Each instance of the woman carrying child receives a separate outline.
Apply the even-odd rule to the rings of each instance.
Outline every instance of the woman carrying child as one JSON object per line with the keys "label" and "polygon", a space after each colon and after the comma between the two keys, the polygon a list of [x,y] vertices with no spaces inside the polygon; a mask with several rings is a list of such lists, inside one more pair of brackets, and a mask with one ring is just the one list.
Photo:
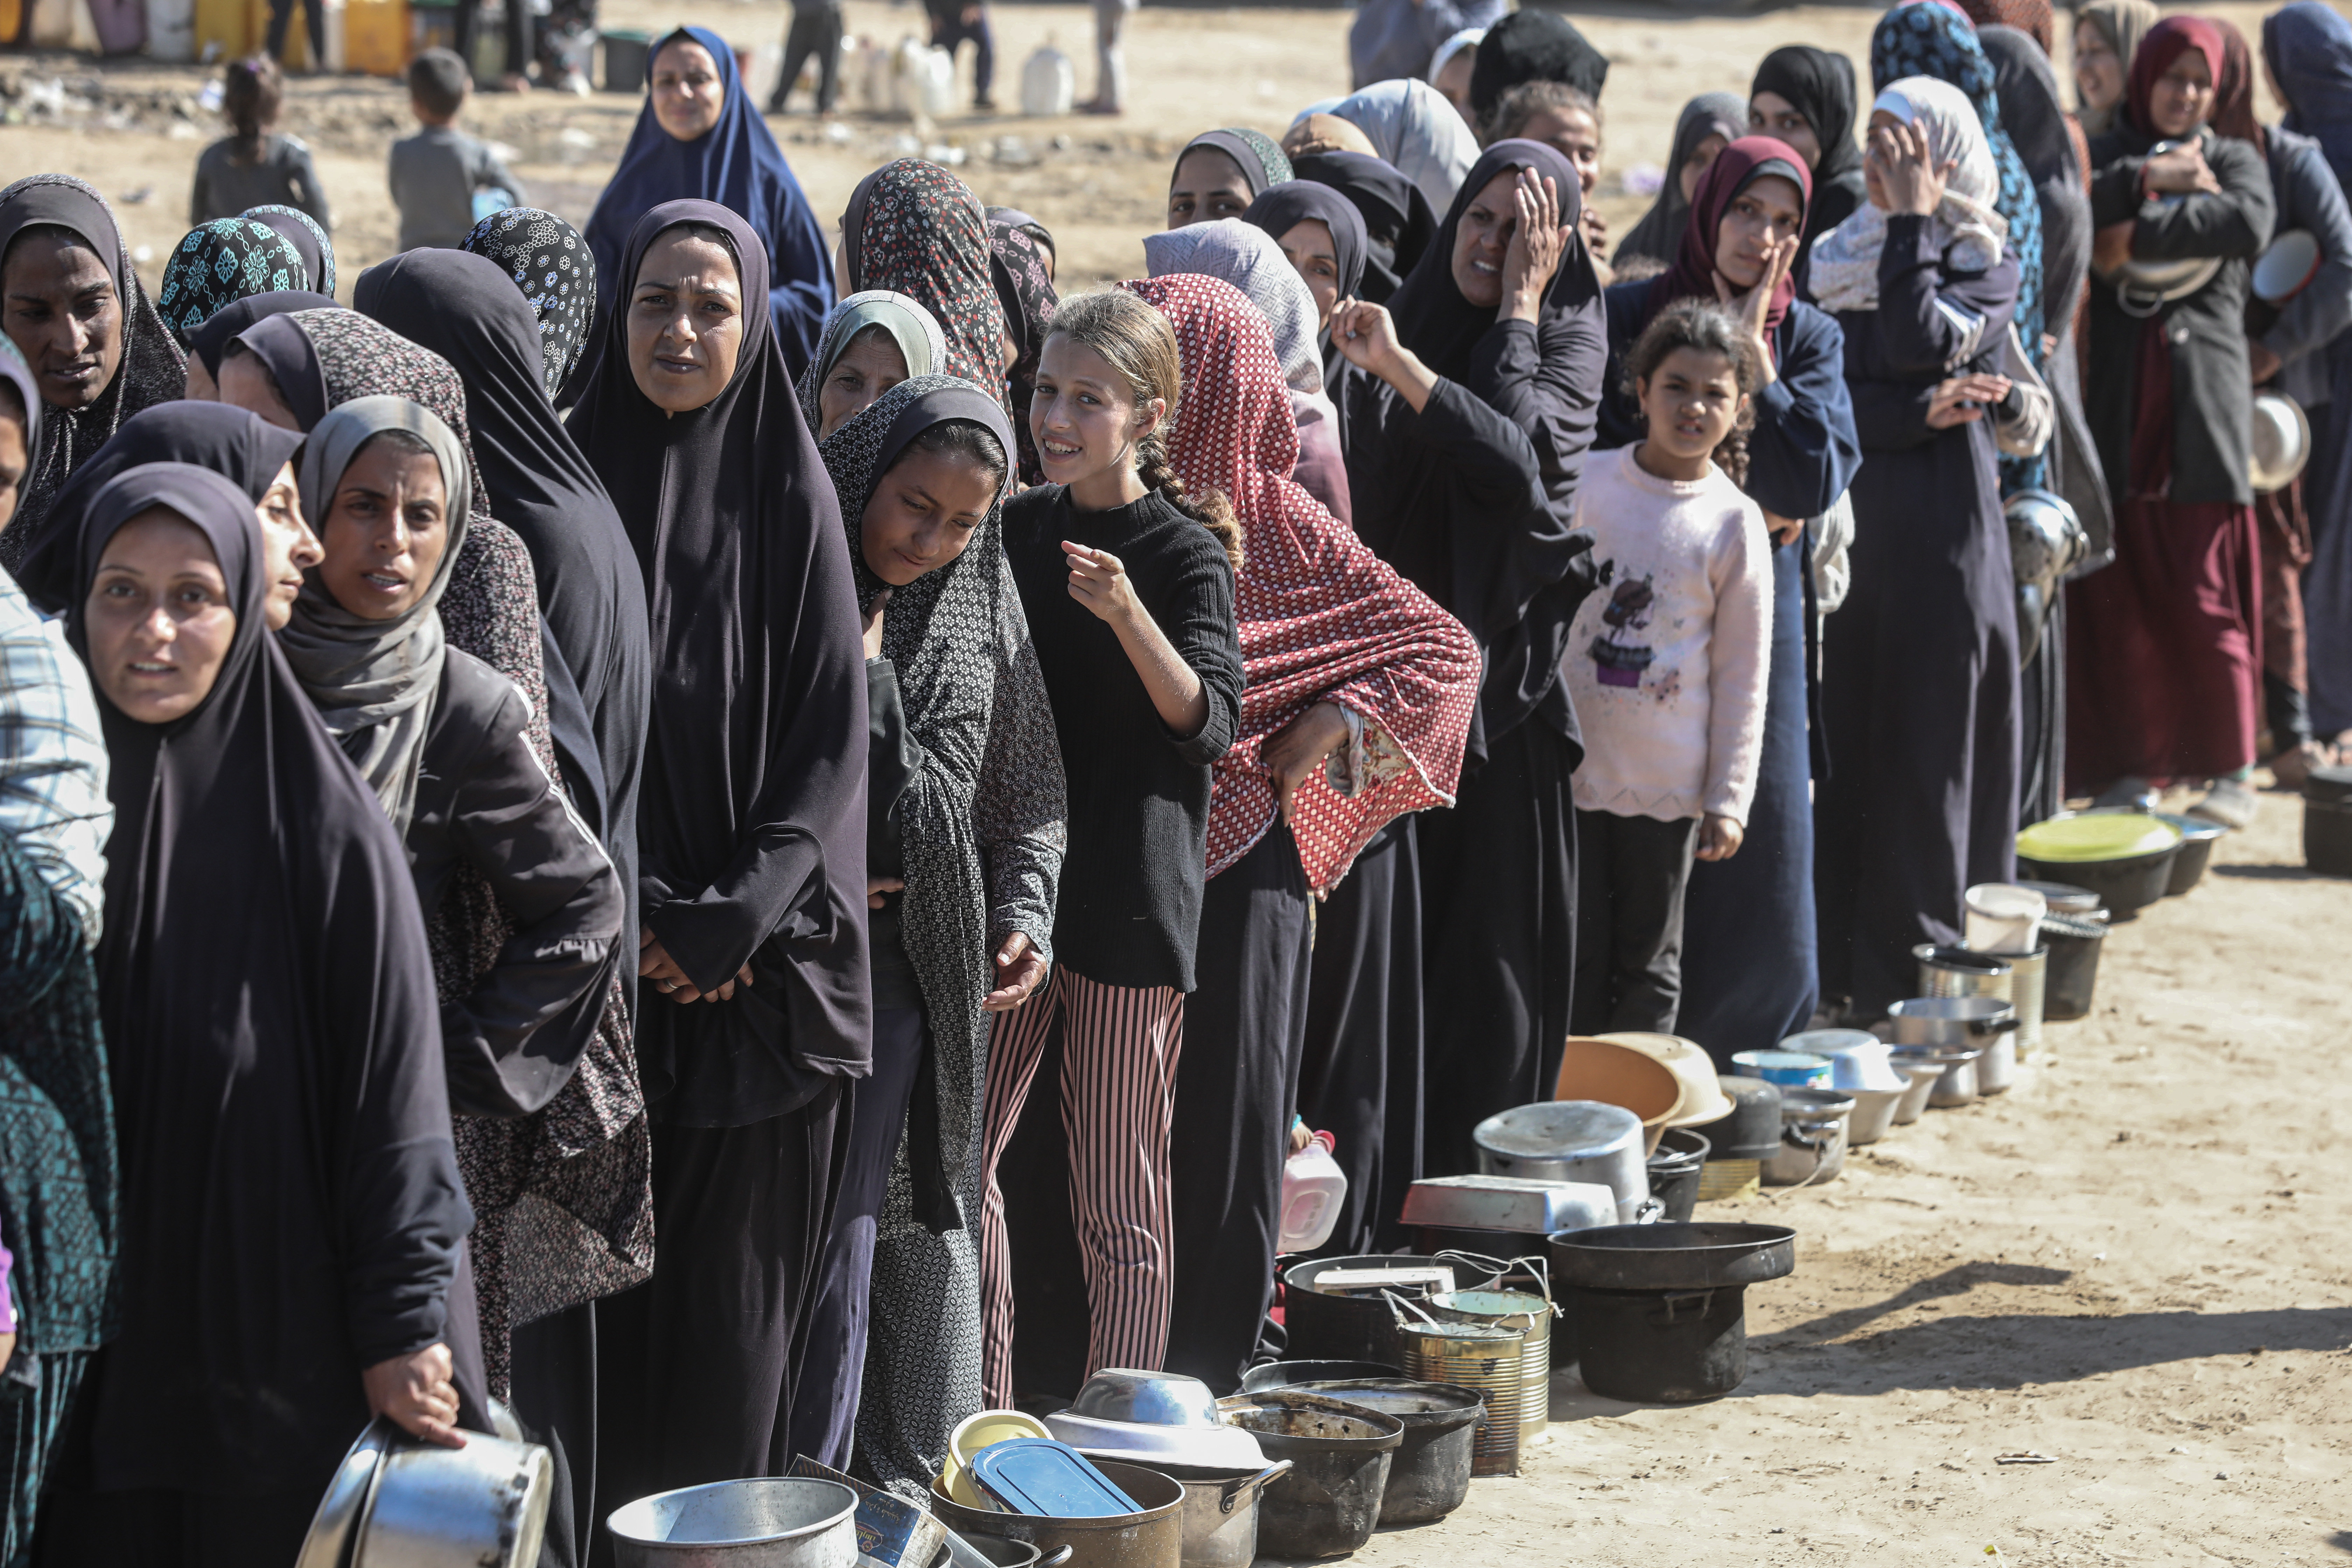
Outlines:
{"label": "woman carrying child", "polygon": [[[1579,500],[1578,523],[1593,531],[1603,590],[1586,600],[1574,626],[1564,669],[1590,750],[1573,782],[1580,853],[1578,959],[1571,1026],[1580,1034],[1614,1029],[1673,1033],[1679,994],[1684,895],[1695,860],[1726,861],[1738,851],[1756,788],[1772,649],[1771,560],[1761,508],[1739,489],[1759,357],[1747,326],[1722,309],[1680,299],[1655,315],[1625,357],[1628,389],[1646,421],[1643,439],[1591,459]],[[1776,245],[1768,265],[1785,269],[1790,247]]]}

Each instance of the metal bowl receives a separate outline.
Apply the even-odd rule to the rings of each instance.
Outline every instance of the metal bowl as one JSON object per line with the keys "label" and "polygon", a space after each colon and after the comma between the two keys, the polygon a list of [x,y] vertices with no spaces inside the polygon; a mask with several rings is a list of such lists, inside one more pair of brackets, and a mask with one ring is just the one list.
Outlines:
{"label": "metal bowl", "polygon": [[836,1482],[803,1478],[764,1478],[723,1481],[654,1494],[617,1508],[605,1521],[614,1542],[615,1568],[855,1568],[859,1557],[855,1516],[859,1500],[852,1489]]}
{"label": "metal bowl", "polygon": [[2256,492],[2270,493],[2284,488],[2301,474],[2311,455],[2313,440],[2309,419],[2294,398],[2272,389],[2262,389],[2253,394],[2252,436],[2249,450],[2249,471],[2252,487]]}
{"label": "metal bowl", "polygon": [[529,1568],[537,1562],[553,1486],[552,1458],[545,1447],[470,1431],[464,1449],[444,1448],[412,1437],[384,1417],[373,1421],[347,1452],[319,1506],[297,1568],[341,1568],[341,1564],[458,1562],[485,1568]]}
{"label": "metal bowl", "polygon": [[1106,1420],[1066,1411],[1045,1415],[1044,1421],[1055,1438],[1085,1452],[1156,1468],[1163,1463],[1232,1469],[1262,1468],[1265,1461],[1261,1447],[1251,1434],[1228,1424],[1202,1426]]}
{"label": "metal bowl", "polygon": [[1202,1380],[1171,1373],[1107,1367],[1090,1375],[1070,1404],[1069,1414],[1101,1421],[1171,1426],[1215,1427],[1223,1426],[1215,1398]]}

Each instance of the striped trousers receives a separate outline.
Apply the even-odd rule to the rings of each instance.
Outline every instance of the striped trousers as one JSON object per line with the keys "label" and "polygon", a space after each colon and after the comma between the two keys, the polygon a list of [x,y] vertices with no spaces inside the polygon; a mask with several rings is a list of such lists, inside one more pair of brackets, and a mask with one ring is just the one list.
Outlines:
{"label": "striped trousers", "polygon": [[1086,1278],[1090,1316],[1087,1374],[1106,1365],[1158,1371],[1166,1352],[1173,1272],[1169,1140],[1183,1015],[1184,994],[1170,987],[1137,988],[1099,984],[1057,964],[1045,986],[1023,1006],[995,1017],[991,1036],[986,1085],[981,1258],[984,1321],[983,1385],[992,1407],[1011,1408],[1014,1310],[1004,1204],[996,1167],[1017,1126],[1053,1029],[1062,1028],[1061,1110],[1070,1158],[1070,1199]]}

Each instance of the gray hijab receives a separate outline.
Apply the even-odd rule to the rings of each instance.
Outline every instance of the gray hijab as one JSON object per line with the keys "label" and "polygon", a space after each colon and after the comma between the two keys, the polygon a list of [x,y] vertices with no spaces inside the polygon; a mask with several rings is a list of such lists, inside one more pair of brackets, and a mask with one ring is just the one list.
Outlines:
{"label": "gray hijab", "polygon": [[845,296],[825,318],[817,347],[797,389],[803,414],[813,436],[822,426],[819,401],[823,382],[851,341],[868,325],[880,325],[897,343],[907,364],[909,379],[943,373],[946,357],[945,335],[940,322],[923,304],[908,295],[887,289],[870,289]]}
{"label": "gray hijab", "polygon": [[431,411],[403,397],[370,395],[332,409],[310,434],[297,462],[304,515],[323,540],[333,496],[350,463],[371,439],[385,431],[404,431],[423,440],[438,460],[446,491],[447,537],[431,582],[415,605],[391,620],[368,620],[348,611],[326,590],[316,568],[308,573],[279,643],[295,674],[340,745],[375,792],[396,832],[404,838],[413,816],[421,756],[441,679],[446,648],[437,609],[465,542],[472,503],[465,448],[448,426]]}
{"label": "gray hijab", "polygon": [[1271,236],[1240,218],[1227,218],[1146,235],[1142,240],[1150,278],[1187,273],[1212,276],[1234,286],[1248,298],[1266,321],[1285,382],[1292,392],[1314,394],[1321,391],[1324,376],[1318,344],[1318,312],[1311,292]]}

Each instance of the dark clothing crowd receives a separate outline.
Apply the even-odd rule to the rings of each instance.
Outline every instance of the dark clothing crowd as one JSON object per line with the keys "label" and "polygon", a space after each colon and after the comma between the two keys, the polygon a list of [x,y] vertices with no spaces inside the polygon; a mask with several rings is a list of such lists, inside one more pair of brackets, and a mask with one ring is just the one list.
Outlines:
{"label": "dark clothing crowd", "polygon": [[[1211,129],[1181,149],[1145,279],[1063,294],[1051,229],[910,157],[858,184],[832,246],[717,34],[684,27],[655,44],[646,109],[584,231],[534,207],[466,216],[461,168],[436,233],[338,289],[325,201],[300,145],[257,135],[199,168],[196,218],[151,297],[100,194],[52,174],[0,193],[0,1565],[290,1563],[348,1446],[376,1418],[430,1444],[517,1430],[553,1460],[545,1563],[610,1562],[609,1512],[648,1493],[819,1463],[923,1500],[961,1422],[1123,1366],[1192,1373],[1223,1394],[1279,1348],[1276,1258],[1396,1251],[1410,1184],[1475,1170],[1483,1120],[1550,1097],[1571,1037],[1679,1035],[1725,1060],[1827,1019],[1866,1026],[1910,991],[1914,945],[1958,942],[1967,888],[2013,878],[2018,829],[2081,803],[2144,807],[2168,786],[2224,824],[2248,820],[2258,764],[2293,777],[2352,724],[2352,24],[2311,0],[2267,17],[2259,44],[2287,118],[2255,118],[2252,47],[2229,24],[2094,0],[2076,21],[2077,106],[2063,104],[2047,0],[1908,0],[1875,27],[1867,100],[1845,57],[1792,45],[1681,113],[1652,211],[1614,242],[1593,210],[1607,61],[1554,13],[1370,0],[1354,24],[1355,93],[1304,110],[1287,135]],[[1285,1163],[1320,1131],[1349,1183],[1328,1239],[1285,1237]],[[2284,475],[2263,431],[2308,431]]]}

